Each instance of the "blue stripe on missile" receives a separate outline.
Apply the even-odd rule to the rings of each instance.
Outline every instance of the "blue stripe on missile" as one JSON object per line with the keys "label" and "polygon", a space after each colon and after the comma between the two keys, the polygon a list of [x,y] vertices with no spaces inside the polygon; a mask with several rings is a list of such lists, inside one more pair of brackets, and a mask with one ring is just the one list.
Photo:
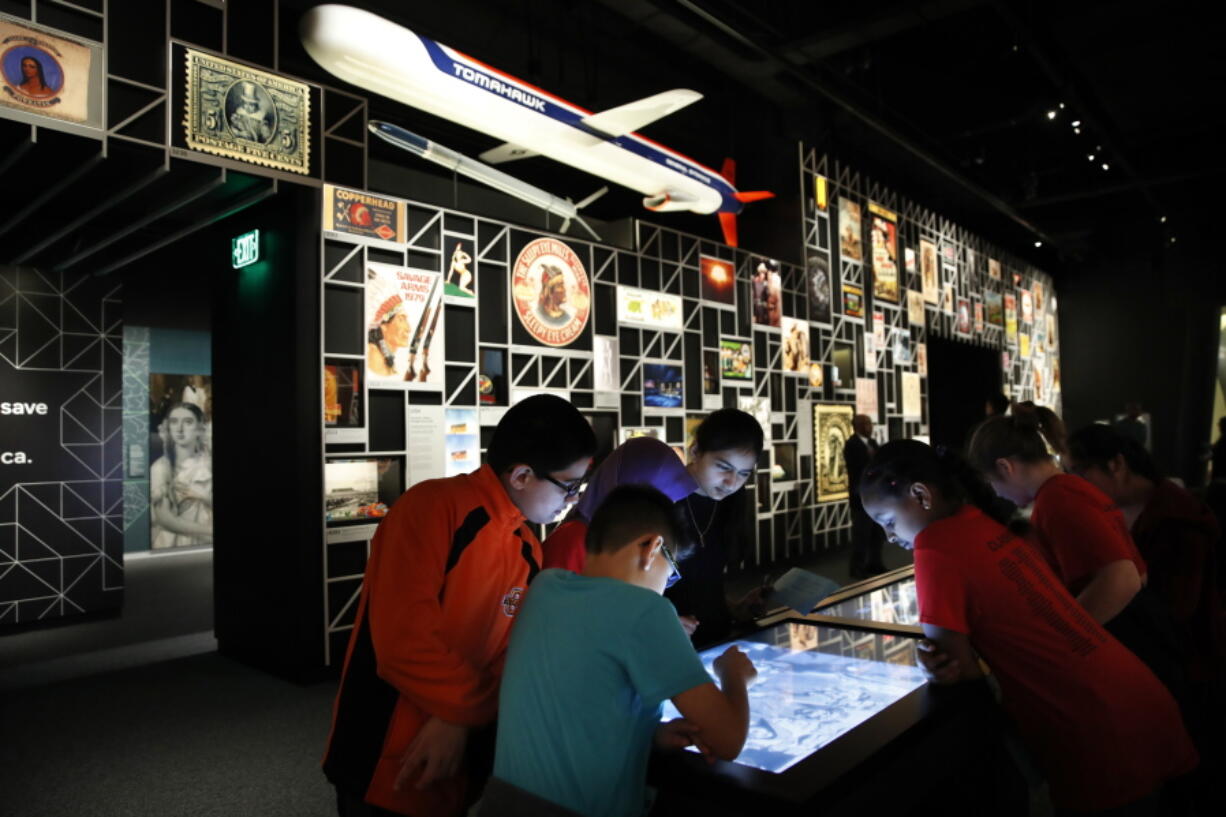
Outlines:
{"label": "blue stripe on missile", "polygon": [[735,198],[735,189],[721,177],[714,176],[629,135],[612,137],[584,124],[582,115],[547,98],[521,88],[468,63],[462,63],[447,55],[439,44],[417,34],[437,69],[447,76],[462,81],[574,128],[592,137],[615,145],[627,151],[700,182],[720,194],[722,202],[719,212],[739,213],[744,205]]}

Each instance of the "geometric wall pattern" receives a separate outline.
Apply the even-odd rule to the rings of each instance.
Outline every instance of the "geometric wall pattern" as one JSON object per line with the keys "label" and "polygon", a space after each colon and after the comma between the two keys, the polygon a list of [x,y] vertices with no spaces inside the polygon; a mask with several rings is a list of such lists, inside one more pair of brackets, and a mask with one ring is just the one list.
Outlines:
{"label": "geometric wall pattern", "polygon": [[125,551],[147,550],[150,544],[149,519],[149,465],[148,458],[150,413],[149,390],[151,331],[149,327],[125,325],[123,329],[123,389],[124,515]]}
{"label": "geometric wall pattern", "polygon": [[[122,459],[122,325],[118,285],[114,280],[23,268],[0,267],[0,367],[5,401],[44,401],[49,415],[39,419],[38,432],[19,440],[8,434],[0,449],[24,451],[33,464],[0,466],[0,626],[24,623],[119,607],[123,592],[122,536],[123,522]],[[5,417],[5,431],[20,427],[14,418]]]}

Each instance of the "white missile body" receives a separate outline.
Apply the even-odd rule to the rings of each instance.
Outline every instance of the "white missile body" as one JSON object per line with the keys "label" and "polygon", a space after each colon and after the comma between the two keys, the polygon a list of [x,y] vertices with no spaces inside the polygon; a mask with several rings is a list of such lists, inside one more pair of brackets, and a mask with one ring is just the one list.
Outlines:
{"label": "white missile body", "polygon": [[496,189],[563,218],[563,223],[559,232],[566,234],[571,221],[575,221],[599,241],[599,236],[578,214],[578,210],[605,193],[608,188],[603,187],[577,204],[568,199],[558,197],[501,171],[393,124],[375,120],[368,124],[370,131],[386,141],[427,160]]}
{"label": "white missile body", "polygon": [[698,93],[680,88],[595,114],[370,12],[341,5],[321,5],[305,13],[301,26],[303,44],[311,57],[329,72],[356,86],[504,140],[506,144],[483,153],[479,159],[493,164],[540,154],[644,194],[644,206],[652,210],[683,210],[703,214],[740,212],[744,202],[769,197],[764,193],[739,193],[720,173],[632,132],[702,97]]}

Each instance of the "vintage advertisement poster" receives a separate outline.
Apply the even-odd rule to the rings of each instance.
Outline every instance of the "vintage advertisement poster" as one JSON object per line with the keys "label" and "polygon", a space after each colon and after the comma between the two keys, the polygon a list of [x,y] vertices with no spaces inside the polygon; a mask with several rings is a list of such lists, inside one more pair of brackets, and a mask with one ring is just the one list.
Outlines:
{"label": "vintage advertisement poster", "polygon": [[752,348],[749,341],[737,340],[722,338],[720,342],[720,375],[725,380],[752,381],[753,377]]}
{"label": "vintage advertisement poster", "polygon": [[443,439],[446,457],[445,466],[445,476],[453,476],[477,470],[480,466],[480,431],[476,409],[447,408],[444,415],[445,431]]}
{"label": "vintage advertisement poster", "polygon": [[808,375],[808,381],[811,388],[816,389],[823,389],[825,380],[824,371],[824,366],[819,363],[810,361]]}
{"label": "vintage advertisement poster", "polygon": [[1034,281],[1031,288],[1033,299],[1033,308],[1036,313],[1042,313],[1044,309],[1044,287],[1041,281]]}
{"label": "vintage advertisement poster", "polygon": [[912,354],[910,333],[905,330],[896,330],[893,334],[893,363],[900,365],[909,365],[912,361]]}
{"label": "vintage advertisement poster", "polygon": [[928,376],[927,359],[927,354],[926,343],[916,343],[915,357],[917,373],[922,377]]}
{"label": "vintage advertisement poster", "polygon": [[921,289],[924,301],[935,306],[939,301],[940,285],[936,245],[926,239],[920,239],[920,261]]}
{"label": "vintage advertisement poster", "polygon": [[325,443],[366,443],[362,381],[362,362],[357,360],[327,359],[323,368],[323,407],[325,434]]}
{"label": "vintage advertisement poster", "polygon": [[1026,324],[1032,324],[1034,319],[1034,310],[1032,296],[1030,291],[1024,289],[1020,291],[1021,321]]}
{"label": "vintage advertisement poster", "polygon": [[858,286],[844,283],[842,287],[843,303],[843,310],[846,317],[860,319],[864,317],[864,312],[865,308],[864,303],[863,290]]}
{"label": "vintage advertisement poster", "polygon": [[80,124],[90,124],[101,117],[91,115],[89,94],[91,65],[94,56],[91,47],[42,29],[0,16],[0,106]]}
{"label": "vintage advertisement poster", "polygon": [[1005,294],[1004,299],[1005,328],[1007,342],[1012,345],[1017,344],[1018,330],[1018,326],[1016,304],[1015,296],[1011,294]]}
{"label": "vintage advertisement poster", "polygon": [[979,297],[975,296],[972,300],[974,331],[979,334],[983,334],[985,327],[983,302]]}
{"label": "vintage advertisement poster", "polygon": [[838,229],[840,252],[840,256],[844,261],[863,262],[862,233],[862,213],[860,205],[844,196],[839,197],[839,224]]}
{"label": "vintage advertisement poster", "polygon": [[752,309],[753,321],[756,325],[777,328],[781,327],[782,309],[781,279],[779,262],[773,259],[759,258],[754,261],[754,270],[751,280]]}
{"label": "vintage advertisement poster", "polygon": [[591,305],[591,294],[588,276],[580,259],[565,242],[551,238],[540,238],[529,242],[519,253],[512,269],[513,308],[524,329],[537,341],[551,347],[566,347],[581,335],[588,323]]}
{"label": "vintage advertisement poster", "polygon": [[150,419],[149,472],[149,500],[151,548],[156,550],[213,544],[213,499],[212,428],[213,397],[211,377],[205,375],[155,374],[149,376]]}
{"label": "vintage advertisement poster", "polygon": [[680,296],[622,286],[617,286],[618,323],[675,331],[680,331],[684,328],[683,319],[683,302]]}
{"label": "vintage advertisement poster", "polygon": [[907,290],[907,305],[908,321],[910,325],[922,327],[925,325],[925,303],[923,293],[912,290]]}
{"label": "vintage advertisement poster", "polygon": [[863,337],[864,369],[865,373],[875,373],[877,370],[877,359],[878,347],[875,334],[870,332],[866,332]]}
{"label": "vintage advertisement poster", "polygon": [[886,344],[886,337],[885,316],[883,312],[878,310],[874,310],[873,315],[873,321],[872,325],[874,340],[878,348],[884,348]]}
{"label": "vintage advertisement poster", "polygon": [[904,419],[913,420],[922,420],[922,405],[921,378],[920,374],[911,372],[903,372],[901,376],[902,400],[902,412]]}
{"label": "vintage advertisement poster", "polygon": [[187,80],[184,140],[190,149],[288,172],[306,175],[310,172],[310,87],[306,84],[191,49],[185,49]]}
{"label": "vintage advertisement poster", "polygon": [[445,335],[442,324],[443,302],[440,273],[406,268],[377,262],[368,262],[365,301],[367,336],[367,376],[369,384],[381,388],[418,388],[441,389],[444,383]]}
{"label": "vintage advertisement poster", "polygon": [[447,266],[444,282],[444,295],[460,302],[470,302],[476,299],[476,284],[475,271],[472,267],[473,258],[469,251],[473,249],[471,241],[450,236],[444,240],[445,248],[450,248],[450,254],[444,254],[444,262]]}
{"label": "vintage advertisement poster", "polygon": [[1002,297],[1001,293],[993,291],[988,291],[984,294],[986,305],[986,317],[989,324],[999,327],[1004,327],[1004,317]]}
{"label": "vintage advertisement poster", "polygon": [[700,271],[700,293],[703,300],[715,304],[735,307],[735,262],[704,255],[700,255],[699,263]]}
{"label": "vintage advertisement poster", "polygon": [[853,407],[849,405],[814,404],[813,409],[814,452],[817,480],[817,500],[819,503],[848,499],[850,484],[843,453],[844,445],[854,432],[852,428]]}
{"label": "vintage advertisement poster", "polygon": [[897,214],[870,201],[869,208],[871,219],[871,244],[874,299],[898,303],[899,298],[898,243],[897,236]]}
{"label": "vintage advertisement poster", "polygon": [[956,333],[963,336],[970,336],[972,327],[971,309],[969,299],[965,297],[957,297],[955,329]]}
{"label": "vintage advertisement poster", "polygon": [[806,272],[808,291],[809,319],[816,323],[824,325],[831,325],[832,319],[832,286],[829,261],[825,256],[813,254],[809,256],[806,263]]}
{"label": "vintage advertisement poster", "polygon": [[405,225],[407,203],[403,201],[325,184],[323,188],[323,230],[326,238],[349,240],[356,238],[400,244],[405,242]]}
{"label": "vintage advertisement poster", "polygon": [[993,259],[988,259],[988,273],[990,278],[994,280],[1001,280],[1002,276],[1001,269],[1001,265],[1000,261]]}
{"label": "vintage advertisement poster", "polygon": [[809,327],[807,321],[784,317],[782,321],[782,346],[781,355],[783,371],[788,373],[807,374],[810,360],[809,347]]}
{"label": "vintage advertisement poster", "polygon": [[855,384],[856,400],[856,413],[868,416],[875,423],[879,422],[878,409],[878,387],[877,378],[856,378]]}
{"label": "vintage advertisement poster", "polygon": [[1018,334],[1018,341],[1019,355],[1022,360],[1029,360],[1031,356],[1031,350],[1030,335],[1024,331]]}

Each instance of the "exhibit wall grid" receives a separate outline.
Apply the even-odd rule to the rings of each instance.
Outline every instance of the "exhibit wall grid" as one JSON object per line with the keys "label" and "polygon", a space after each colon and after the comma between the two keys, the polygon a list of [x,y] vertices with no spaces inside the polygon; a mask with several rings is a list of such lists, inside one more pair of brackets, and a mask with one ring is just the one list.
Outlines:
{"label": "exhibit wall grid", "polygon": [[[1050,280],[951,224],[827,159],[802,150],[804,266],[794,265],[645,222],[636,222],[632,250],[554,235],[445,208],[329,186],[323,188],[321,402],[325,457],[324,631],[326,664],[341,660],[354,617],[368,550],[379,516],[414,481],[475,469],[490,433],[508,406],[533,393],[563,395],[592,420],[605,452],[632,434],[651,434],[683,451],[697,422],[715,407],[739,407],[757,416],[766,433],[768,448],[748,486],[757,510],[756,537],[737,554],[732,570],[763,566],[834,545],[851,525],[840,446],[853,410],[873,413],[882,439],[926,434],[925,347],[928,333],[1001,349],[1005,378],[1015,398],[1043,401],[1028,378],[1059,371],[1054,336],[1041,335],[1024,357],[1001,325],[976,322],[972,301],[1038,287],[1042,301],[1024,326],[1031,332],[1056,310]],[[522,253],[542,241],[567,267],[569,332],[564,346],[542,342],[518,314],[543,288],[515,272]],[[908,291],[923,293],[918,267],[907,269],[905,249],[918,253],[920,241],[934,245],[939,272],[938,302],[908,316]],[[382,363],[370,331],[391,304],[410,316],[400,350]],[[838,209],[842,200],[862,204],[859,232],[839,245]],[[882,222],[892,222],[894,273],[888,269],[891,231]],[[1000,263],[1001,280],[989,277],[988,264]],[[958,323],[959,300],[966,299],[963,326]],[[590,312],[581,326],[574,312]]]}

